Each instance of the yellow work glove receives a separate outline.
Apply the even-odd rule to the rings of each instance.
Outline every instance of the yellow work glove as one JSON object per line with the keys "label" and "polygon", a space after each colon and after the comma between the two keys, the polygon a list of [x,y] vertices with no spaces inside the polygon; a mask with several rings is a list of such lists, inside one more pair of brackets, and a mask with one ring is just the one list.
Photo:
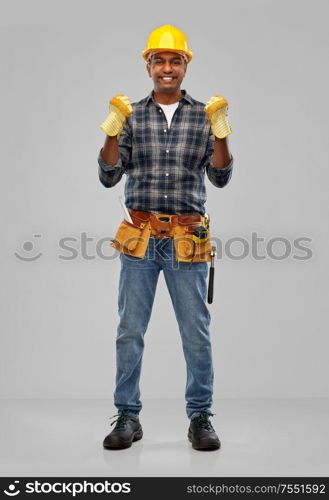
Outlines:
{"label": "yellow work glove", "polygon": [[231,134],[232,130],[230,125],[228,121],[228,103],[224,97],[219,94],[215,94],[206,104],[204,110],[206,114],[212,130],[213,135],[219,138],[224,138]]}
{"label": "yellow work glove", "polygon": [[126,119],[132,112],[132,107],[129,98],[123,94],[116,94],[116,96],[111,99],[109,103],[109,113],[106,119],[100,126],[105,133],[110,136],[119,136],[124,126]]}

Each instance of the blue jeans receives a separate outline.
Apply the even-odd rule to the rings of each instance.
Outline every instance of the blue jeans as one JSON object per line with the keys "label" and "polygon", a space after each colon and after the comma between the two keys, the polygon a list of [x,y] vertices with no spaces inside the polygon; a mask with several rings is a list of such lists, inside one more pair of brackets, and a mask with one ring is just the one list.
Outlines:
{"label": "blue jeans", "polygon": [[137,416],[142,408],[139,385],[144,347],[144,337],[151,315],[159,274],[162,269],[174,309],[180,332],[187,371],[187,377],[185,393],[187,417],[193,418],[204,412],[209,413],[212,401],[214,375],[213,370],[211,342],[209,333],[210,315],[206,304],[208,264],[204,262],[189,263],[177,262],[175,258],[175,250],[172,238],[160,240],[151,235],[144,259],[139,258],[120,253],[121,265],[118,306],[120,319],[116,340],[116,386],[114,394],[114,404],[117,409],[133,416]]}

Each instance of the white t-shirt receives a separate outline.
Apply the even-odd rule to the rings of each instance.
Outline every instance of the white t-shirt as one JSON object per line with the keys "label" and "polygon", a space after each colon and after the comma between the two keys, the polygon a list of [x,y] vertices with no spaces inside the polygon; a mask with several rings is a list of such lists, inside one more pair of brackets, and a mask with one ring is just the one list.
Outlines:
{"label": "white t-shirt", "polygon": [[165,114],[168,124],[168,129],[169,129],[171,124],[172,118],[176,109],[177,109],[179,102],[178,100],[176,103],[166,105],[158,103],[159,105],[162,109]]}

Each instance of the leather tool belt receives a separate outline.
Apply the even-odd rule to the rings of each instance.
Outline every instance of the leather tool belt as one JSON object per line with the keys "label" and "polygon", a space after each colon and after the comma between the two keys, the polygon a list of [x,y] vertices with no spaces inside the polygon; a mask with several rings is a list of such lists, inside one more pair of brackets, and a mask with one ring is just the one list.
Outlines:
{"label": "leather tool belt", "polygon": [[158,239],[162,239],[173,238],[175,249],[176,260],[184,262],[211,262],[211,247],[209,227],[208,225],[208,236],[203,242],[196,242],[192,235],[196,228],[204,225],[205,219],[201,214],[158,214],[150,212],[131,210],[130,208],[129,213],[133,222],[132,223],[124,219],[120,224],[114,239],[112,241],[111,245],[121,252],[135,257],[144,258],[149,242],[149,238],[153,236]]}

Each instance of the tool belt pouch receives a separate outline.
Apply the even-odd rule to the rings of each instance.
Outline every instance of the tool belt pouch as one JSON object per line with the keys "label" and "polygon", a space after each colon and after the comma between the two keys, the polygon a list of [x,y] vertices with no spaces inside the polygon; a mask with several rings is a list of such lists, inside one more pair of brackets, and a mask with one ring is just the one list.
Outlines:
{"label": "tool belt pouch", "polygon": [[194,226],[185,226],[179,225],[175,227],[174,234],[174,243],[176,256],[176,260],[182,262],[211,262],[211,258],[212,244],[211,246],[209,227],[208,230],[208,238],[200,242],[195,242],[193,238]]}
{"label": "tool belt pouch", "polygon": [[122,253],[141,258],[144,258],[149,243],[150,233],[150,221],[135,221],[133,224],[124,219],[120,224],[113,240],[112,241],[111,246],[115,248]]}

